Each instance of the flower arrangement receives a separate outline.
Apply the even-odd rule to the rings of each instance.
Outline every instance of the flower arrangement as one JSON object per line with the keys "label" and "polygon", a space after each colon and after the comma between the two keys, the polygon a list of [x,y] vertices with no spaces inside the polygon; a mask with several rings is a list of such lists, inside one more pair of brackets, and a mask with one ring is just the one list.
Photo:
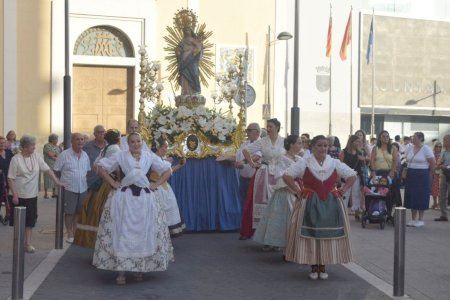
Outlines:
{"label": "flower arrangement", "polygon": [[146,125],[150,133],[152,139],[159,138],[163,133],[172,144],[178,135],[191,132],[198,132],[206,136],[211,144],[221,144],[228,145],[232,144],[232,136],[238,126],[235,119],[224,116],[220,110],[210,109],[201,106],[190,108],[183,106],[177,107],[165,106],[158,103],[147,116]]}

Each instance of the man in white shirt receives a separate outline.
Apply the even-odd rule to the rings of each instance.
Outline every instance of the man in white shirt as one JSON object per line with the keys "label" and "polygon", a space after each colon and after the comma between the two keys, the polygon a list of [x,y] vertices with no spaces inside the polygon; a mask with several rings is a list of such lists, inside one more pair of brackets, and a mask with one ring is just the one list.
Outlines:
{"label": "man in white shirt", "polygon": [[[259,124],[255,123],[250,123],[247,128],[246,131],[248,139],[242,144],[240,148],[236,154],[236,160],[235,164],[236,168],[240,169],[240,188],[239,188],[241,204],[242,208],[243,208],[247,192],[251,179],[255,173],[256,170],[249,165],[245,160],[242,150],[246,148],[250,144],[260,139],[260,132],[261,130]],[[253,161],[258,160],[262,155],[259,151],[253,154]]]}
{"label": "man in white shirt", "polygon": [[[140,127],[138,121],[134,119],[130,119],[127,124],[127,134],[126,136],[122,136],[120,142],[120,146],[121,150],[126,151],[130,150],[129,149],[128,144],[127,138],[128,140],[128,135],[132,133],[140,133]],[[142,150],[145,151],[150,151],[150,150],[147,145],[143,140]]]}
{"label": "man in white shirt", "polygon": [[74,239],[74,234],[76,230],[76,223],[77,217],[81,210],[83,201],[86,196],[88,187],[86,178],[87,172],[91,170],[89,157],[82,149],[85,141],[81,133],[73,133],[71,137],[71,148],[63,151],[58,157],[55,163],[54,168],[55,171],[60,172],[60,181],[64,184],[65,188],[63,196],[64,202],[65,218],[65,222],[67,233],[67,242],[72,243]]}

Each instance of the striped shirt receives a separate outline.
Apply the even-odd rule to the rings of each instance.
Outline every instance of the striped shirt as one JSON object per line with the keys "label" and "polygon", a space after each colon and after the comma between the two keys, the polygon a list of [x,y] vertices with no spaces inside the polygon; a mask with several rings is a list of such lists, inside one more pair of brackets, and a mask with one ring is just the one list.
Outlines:
{"label": "striped shirt", "polygon": [[91,170],[89,158],[85,151],[81,151],[80,159],[71,147],[70,149],[64,150],[58,157],[53,168],[56,171],[61,172],[61,181],[64,185],[66,190],[75,193],[84,193],[87,189],[87,183],[86,176],[87,172]]}

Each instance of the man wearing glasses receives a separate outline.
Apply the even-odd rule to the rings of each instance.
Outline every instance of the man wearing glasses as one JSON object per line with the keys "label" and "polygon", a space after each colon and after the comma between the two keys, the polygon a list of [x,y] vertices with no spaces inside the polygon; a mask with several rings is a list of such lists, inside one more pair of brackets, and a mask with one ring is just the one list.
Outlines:
{"label": "man wearing glasses", "polygon": [[[255,123],[250,123],[246,129],[247,139],[242,145],[236,154],[236,158],[235,167],[240,169],[240,194],[241,206],[243,207],[247,192],[251,179],[255,173],[255,169],[250,166],[245,160],[242,150],[246,148],[250,144],[260,139],[260,134],[261,130],[259,124]],[[262,155],[259,151],[253,154],[252,161],[258,161]]]}

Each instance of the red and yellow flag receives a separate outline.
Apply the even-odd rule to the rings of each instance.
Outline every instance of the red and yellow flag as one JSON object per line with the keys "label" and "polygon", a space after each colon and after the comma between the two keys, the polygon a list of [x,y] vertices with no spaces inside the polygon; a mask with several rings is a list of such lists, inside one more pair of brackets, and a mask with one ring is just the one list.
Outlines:
{"label": "red and yellow flag", "polygon": [[346,27],[341,46],[340,51],[340,56],[342,60],[346,60],[347,58],[347,51],[348,45],[350,45],[352,38],[352,11],[350,11]]}
{"label": "red and yellow flag", "polygon": [[330,57],[331,56],[332,40],[332,19],[331,14],[330,14],[328,30],[327,40],[326,51],[326,57]]}

